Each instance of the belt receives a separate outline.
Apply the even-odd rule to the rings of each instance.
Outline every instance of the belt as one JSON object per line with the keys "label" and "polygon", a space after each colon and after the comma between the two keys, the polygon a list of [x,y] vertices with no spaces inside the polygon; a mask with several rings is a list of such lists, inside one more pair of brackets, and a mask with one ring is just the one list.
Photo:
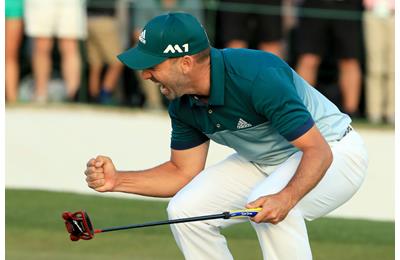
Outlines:
{"label": "belt", "polygon": [[342,136],[338,139],[335,141],[340,141],[349,133],[354,129],[349,125],[346,129]]}

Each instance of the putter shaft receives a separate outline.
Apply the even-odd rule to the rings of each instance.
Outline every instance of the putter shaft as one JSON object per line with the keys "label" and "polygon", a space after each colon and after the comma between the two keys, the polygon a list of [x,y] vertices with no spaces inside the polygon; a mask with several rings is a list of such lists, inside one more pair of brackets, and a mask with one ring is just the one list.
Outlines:
{"label": "putter shaft", "polygon": [[122,230],[138,228],[156,226],[170,224],[174,224],[188,222],[200,221],[204,220],[217,219],[229,219],[232,215],[228,212],[222,212],[224,213],[217,214],[192,217],[178,219],[161,221],[153,222],[149,222],[140,224],[136,224],[123,226],[119,226],[101,229],[96,229],[95,228],[94,233],[101,233],[119,230]]}
{"label": "putter shaft", "polygon": [[113,231],[130,229],[146,227],[175,224],[179,223],[199,221],[205,220],[216,219],[225,219],[245,217],[254,217],[262,208],[254,208],[252,209],[248,209],[228,211],[218,214],[207,215],[192,217],[160,221],[143,223],[141,224],[136,224],[123,226],[119,226],[100,229],[95,229],[93,233],[101,233]]}

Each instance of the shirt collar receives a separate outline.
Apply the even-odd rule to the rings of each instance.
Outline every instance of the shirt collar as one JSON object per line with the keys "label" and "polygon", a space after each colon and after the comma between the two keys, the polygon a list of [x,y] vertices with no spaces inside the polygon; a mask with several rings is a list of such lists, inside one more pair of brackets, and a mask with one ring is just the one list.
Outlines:
{"label": "shirt collar", "polygon": [[[225,78],[225,69],[223,57],[221,51],[215,48],[211,48],[210,57],[211,55],[211,67],[210,92],[210,96],[208,100],[208,105],[224,105],[224,100]],[[192,107],[193,105],[204,106],[204,104],[193,96],[190,96],[189,100]]]}

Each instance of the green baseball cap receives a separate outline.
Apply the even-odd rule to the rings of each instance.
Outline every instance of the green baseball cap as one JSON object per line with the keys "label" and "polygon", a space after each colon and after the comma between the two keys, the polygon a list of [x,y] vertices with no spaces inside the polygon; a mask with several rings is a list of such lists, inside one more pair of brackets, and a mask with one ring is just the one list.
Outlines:
{"label": "green baseball cap", "polygon": [[137,46],[122,53],[118,57],[120,61],[132,69],[141,70],[152,67],[170,58],[196,54],[211,46],[204,28],[195,17],[190,14],[181,12],[173,12],[167,14],[161,15],[154,18],[148,22],[141,33]]}

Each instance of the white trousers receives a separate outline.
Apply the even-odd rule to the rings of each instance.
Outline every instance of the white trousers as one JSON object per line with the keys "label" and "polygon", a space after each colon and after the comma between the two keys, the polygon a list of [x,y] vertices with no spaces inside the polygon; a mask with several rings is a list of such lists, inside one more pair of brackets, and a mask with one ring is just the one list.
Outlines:
{"label": "white trousers", "polygon": [[[344,203],[352,197],[362,184],[366,174],[368,159],[364,144],[360,136],[353,130],[340,141],[330,143],[333,154],[333,162],[320,183],[301,200],[289,213],[283,221],[275,225],[268,223],[251,223],[257,234],[264,258],[270,260],[306,260],[312,258],[305,222],[325,215]],[[171,199],[167,210],[170,219],[218,213],[228,210],[237,209],[243,209],[246,203],[254,200],[261,196],[277,193],[284,188],[293,176],[302,156],[302,152],[297,152],[286,161],[280,165],[262,168],[262,171],[235,153],[223,161],[204,170],[182,189]],[[248,219],[220,219],[199,222],[184,223],[171,226],[174,237],[185,258],[190,260],[233,259],[224,236],[220,234],[220,229]]]}

